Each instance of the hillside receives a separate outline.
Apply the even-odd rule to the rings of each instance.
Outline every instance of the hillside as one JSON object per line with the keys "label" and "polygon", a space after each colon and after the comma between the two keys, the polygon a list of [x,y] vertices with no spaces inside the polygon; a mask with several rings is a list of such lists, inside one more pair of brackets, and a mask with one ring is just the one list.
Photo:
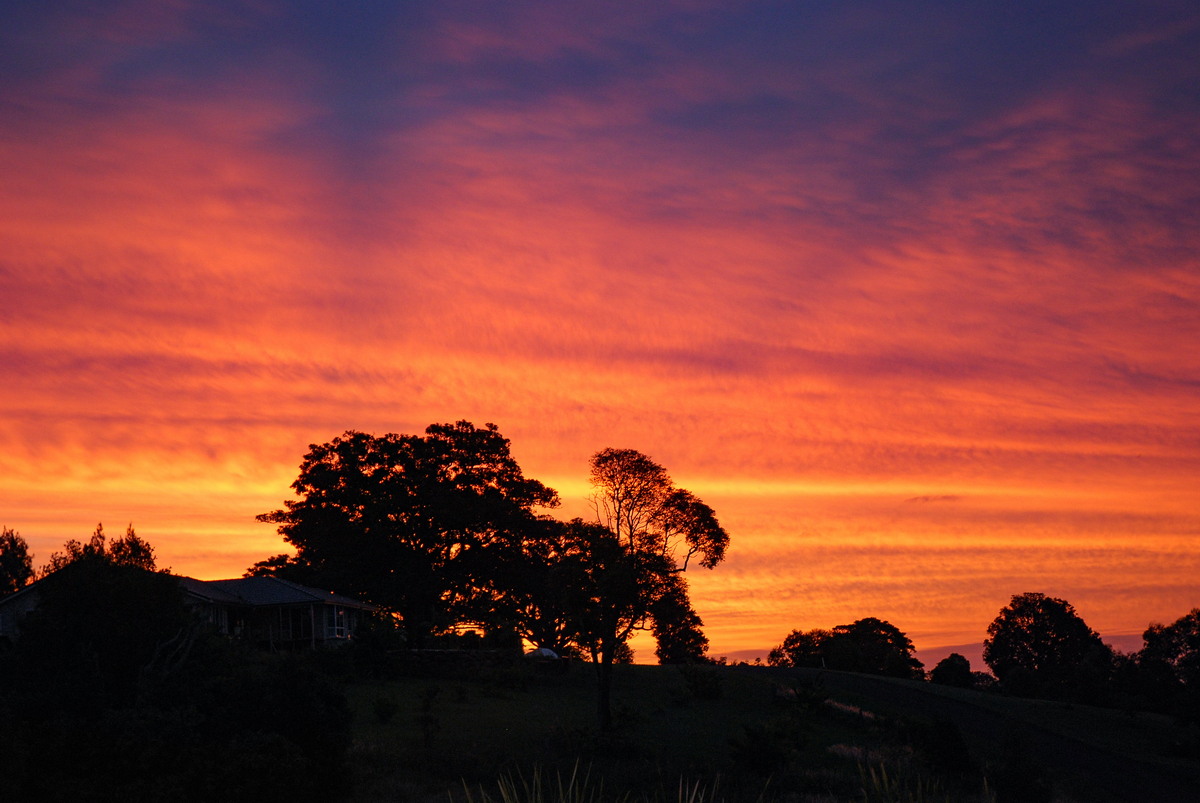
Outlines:
{"label": "hillside", "polygon": [[1175,754],[1193,736],[1162,717],[1008,698],[905,681],[843,673],[746,667],[681,669],[655,666],[620,666],[615,693],[618,727],[612,735],[595,736],[592,676],[588,665],[577,665],[565,676],[542,676],[511,670],[463,680],[405,679],[355,684],[349,691],[357,722],[352,756],[356,801],[466,799],[464,789],[472,789],[476,800],[503,776],[568,775],[577,764],[613,794],[630,791],[638,799],[673,801],[680,781],[697,783],[721,800],[861,800],[870,787],[862,772],[885,769],[897,789],[935,791],[924,799],[989,800],[1004,783],[1045,782],[1062,799],[1095,801],[1192,800],[1200,784],[1200,766]]}

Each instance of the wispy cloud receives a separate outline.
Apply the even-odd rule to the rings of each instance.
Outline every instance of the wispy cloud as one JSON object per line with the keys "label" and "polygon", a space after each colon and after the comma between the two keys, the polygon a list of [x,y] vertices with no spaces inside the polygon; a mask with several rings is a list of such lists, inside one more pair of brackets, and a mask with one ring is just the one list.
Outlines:
{"label": "wispy cloud", "polygon": [[[0,511],[44,551],[80,534],[90,499],[113,521],[131,519],[181,570],[230,575],[270,537],[250,517],[280,503],[305,447],[349,428],[403,432],[462,417],[499,423],[530,474],[579,486],[590,453],[613,442],[645,450],[698,487],[710,487],[735,536],[729,564],[693,586],[715,617],[714,642],[780,630],[797,604],[822,627],[837,614],[880,615],[890,595],[922,600],[909,627],[927,633],[968,628],[946,611],[988,569],[989,594],[1018,593],[1025,559],[998,544],[1042,543],[1035,580],[1051,584],[1076,571],[1081,547],[1045,538],[1048,527],[1145,551],[1131,564],[1113,547],[1085,554],[1091,583],[1077,586],[1106,622],[1183,599],[1146,590],[1168,546],[1188,568],[1200,455],[1196,391],[1200,376],[1200,196],[1195,14],[1166,5],[1144,14],[1103,13],[1076,1],[1029,9],[682,3],[619,11],[544,3],[336,7],[233,1],[215,4],[129,2],[6,9],[0,24],[0,356],[7,390],[0,398]],[[902,576],[872,575],[871,555],[917,568]],[[787,597],[778,565],[792,566],[801,597]],[[849,508],[814,502],[840,486]],[[890,537],[909,539],[903,557],[886,552]],[[942,544],[925,552],[916,535],[929,530]]]}

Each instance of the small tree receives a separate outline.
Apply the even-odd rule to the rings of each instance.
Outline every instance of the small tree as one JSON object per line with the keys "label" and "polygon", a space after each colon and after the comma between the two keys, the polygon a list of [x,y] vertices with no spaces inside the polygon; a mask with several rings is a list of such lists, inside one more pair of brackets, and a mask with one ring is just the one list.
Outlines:
{"label": "small tree", "polygon": [[137,536],[132,525],[128,525],[124,536],[109,543],[100,523],[87,543],[82,543],[74,539],[68,540],[64,545],[64,551],[52,553],[48,563],[41,568],[40,576],[44,577],[78,561],[93,559],[118,565],[150,571],[156,571],[156,561],[153,548],[149,543]]}
{"label": "small tree", "polygon": [[974,684],[974,679],[969,660],[964,656],[958,653],[952,653],[943,659],[931,670],[929,679],[932,683],[960,688],[971,688]]}
{"label": "small tree", "polygon": [[29,583],[35,577],[27,542],[16,531],[3,526],[0,530],[0,597],[15,592]]}

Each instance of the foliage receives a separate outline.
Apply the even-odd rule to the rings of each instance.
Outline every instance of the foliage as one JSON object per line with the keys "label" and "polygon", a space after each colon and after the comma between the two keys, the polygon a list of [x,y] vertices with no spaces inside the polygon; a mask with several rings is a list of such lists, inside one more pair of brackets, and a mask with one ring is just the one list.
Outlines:
{"label": "foliage", "polygon": [[15,592],[29,583],[35,577],[27,542],[18,533],[7,527],[0,527],[0,597]]}
{"label": "foliage", "polygon": [[943,659],[931,670],[929,680],[934,683],[960,688],[973,688],[974,680],[969,660],[965,657],[958,653],[952,653]]}
{"label": "foliage", "polygon": [[820,667],[836,670],[918,679],[923,678],[923,664],[913,656],[914,646],[906,635],[891,623],[872,617],[867,617],[846,625],[839,625],[830,630],[794,631],[787,636],[782,644],[769,652],[768,663],[773,666]]}
{"label": "foliage", "polygon": [[612,726],[609,702],[612,660],[634,629],[644,627],[647,621],[655,621],[660,655],[678,661],[700,659],[706,646],[701,621],[691,608],[680,573],[686,571],[693,557],[703,567],[711,569],[723,560],[730,536],[719,524],[712,509],[686,490],[676,488],[664,467],[636,450],[605,448],[591,457],[592,500],[599,526],[587,531],[575,524],[577,532],[590,534],[579,542],[584,548],[588,590],[584,608],[601,614],[584,616],[578,640],[592,655],[597,668],[599,693],[598,712],[602,730]]}
{"label": "foliage", "polygon": [[64,551],[52,553],[48,563],[44,565],[39,573],[40,577],[45,577],[73,563],[84,560],[97,559],[117,565],[140,569],[146,571],[156,571],[156,560],[153,547],[135,533],[132,524],[128,525],[124,536],[108,543],[102,524],[98,524],[89,541],[85,544],[71,538],[64,545]]}
{"label": "foliage", "polygon": [[1011,601],[988,627],[983,654],[984,659],[1002,685],[1011,692],[1023,696],[1039,696],[1054,699],[1095,700],[1111,675],[1112,652],[1078,615],[1068,602],[1039,593],[1013,595]]}
{"label": "foliage", "polygon": [[1193,691],[1200,691],[1200,608],[1195,608],[1169,625],[1152,623],[1143,635],[1144,646],[1139,659],[1144,663],[1157,663],[1169,668],[1179,683]]}
{"label": "foliage", "polygon": [[70,562],[38,583],[39,605],[25,618],[15,647],[22,677],[33,687],[47,691],[48,698],[35,702],[46,712],[98,711],[104,708],[131,705],[136,698],[140,678],[168,664],[178,648],[185,647],[186,636],[194,624],[175,576],[110,561],[94,550]]}
{"label": "foliage", "polygon": [[496,567],[511,561],[536,519],[534,508],[556,506],[556,492],[524,476],[494,424],[477,429],[468,421],[429,426],[424,436],[390,434],[376,436],[350,431],[326,444],[312,445],[292,486],[299,498],[285,502],[285,508],[258,516],[259,520],[279,525],[280,535],[298,551],[292,560],[277,556],[252,567],[251,572],[307,577],[310,582],[361,596],[401,616],[410,644],[418,647],[430,634],[457,621],[493,622],[499,614],[493,602],[502,591]]}
{"label": "foliage", "polygon": [[598,518],[628,549],[656,553],[668,559],[681,570],[686,570],[692,558],[698,556],[701,567],[712,568],[723,560],[729,537],[717,521],[713,510],[686,490],[676,488],[663,466],[636,450],[607,448],[591,457],[591,481],[595,490],[592,500]]}
{"label": "foliage", "polygon": [[815,629],[808,631],[794,630],[786,636],[782,644],[771,650],[768,656],[768,666],[821,668],[824,664],[824,645],[832,634],[827,630]]}
{"label": "foliage", "polygon": [[936,781],[923,775],[908,776],[889,773],[885,763],[867,766],[860,763],[859,768],[863,802],[868,803],[931,803],[936,800],[949,802],[950,798]]}
{"label": "foliage", "polygon": [[873,617],[868,617],[847,625],[841,625],[834,627],[825,647],[829,668],[834,669],[903,678],[924,679],[923,664],[913,656],[914,646],[905,634],[892,624]]}
{"label": "foliage", "polygon": [[687,664],[704,662],[708,647],[708,640],[701,630],[703,622],[693,609],[687,594],[686,582],[680,574],[672,574],[665,578],[664,587],[650,607],[652,629],[656,642],[656,656],[660,664]]}

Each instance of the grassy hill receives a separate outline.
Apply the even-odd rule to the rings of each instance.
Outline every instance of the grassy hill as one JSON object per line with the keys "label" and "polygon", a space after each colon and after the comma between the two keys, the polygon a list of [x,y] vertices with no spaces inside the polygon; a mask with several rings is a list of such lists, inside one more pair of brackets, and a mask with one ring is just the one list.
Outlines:
{"label": "grassy hill", "polygon": [[508,777],[518,785],[570,776],[575,767],[589,779],[574,785],[601,800],[774,800],[799,801],[878,800],[1075,800],[1080,801],[1193,800],[1200,783],[1195,734],[1164,717],[1002,697],[921,683],[845,673],[742,667],[619,667],[614,695],[619,726],[612,735],[595,733],[594,679],[588,664],[578,664],[567,675],[538,675],[518,667],[455,680],[406,678],[357,684],[348,690],[358,723],[351,757],[357,801],[500,800],[496,781]]}

